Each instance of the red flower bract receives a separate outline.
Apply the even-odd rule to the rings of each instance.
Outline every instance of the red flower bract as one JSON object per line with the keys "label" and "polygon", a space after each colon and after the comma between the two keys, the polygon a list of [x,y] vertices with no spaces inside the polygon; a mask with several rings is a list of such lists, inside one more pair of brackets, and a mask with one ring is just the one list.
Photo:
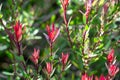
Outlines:
{"label": "red flower bract", "polygon": [[14,29],[15,35],[15,39],[18,43],[22,38],[22,26],[19,21],[17,21],[14,27],[13,26]]}
{"label": "red flower bract", "polygon": [[88,18],[91,10],[93,0],[87,0],[86,5],[86,10],[85,14],[86,18],[86,24],[88,22]]}
{"label": "red flower bract", "polygon": [[49,62],[47,62],[46,65],[46,70],[49,75],[51,74],[52,70],[52,64]]}
{"label": "red flower bract", "polygon": [[110,65],[109,70],[108,68],[109,75],[113,77],[114,76],[116,75],[119,70],[119,68],[115,65]]}
{"label": "red flower bract", "polygon": [[106,2],[103,6],[104,14],[107,13],[109,6]]}
{"label": "red flower bract", "polygon": [[69,0],[60,0],[62,4],[62,6],[64,10],[65,12],[69,3]]}
{"label": "red flower bract", "polygon": [[50,42],[53,43],[55,41],[59,34],[60,30],[60,29],[55,28],[54,24],[52,24],[52,29],[49,28],[51,27],[47,25],[46,27],[48,35],[49,36],[47,36]]}
{"label": "red flower bract", "polygon": [[67,63],[69,55],[68,53],[66,54],[62,53],[62,60],[61,60],[63,65],[65,65]]}
{"label": "red flower bract", "polygon": [[93,80],[93,77],[92,76],[88,76],[87,73],[82,73],[82,75],[81,80]]}
{"label": "red flower bract", "polygon": [[111,63],[112,61],[113,63],[114,57],[114,49],[111,49],[111,50],[108,55],[107,57],[107,61]]}
{"label": "red flower bract", "polygon": [[101,74],[100,79],[98,80],[107,80],[105,76]]}
{"label": "red flower bract", "polygon": [[34,47],[34,51],[30,59],[31,59],[31,60],[34,64],[38,64],[39,54],[40,50],[39,52],[39,48],[37,51]]}
{"label": "red flower bract", "polygon": [[64,0],[64,4],[63,2],[64,6],[67,6],[69,1],[70,0]]}

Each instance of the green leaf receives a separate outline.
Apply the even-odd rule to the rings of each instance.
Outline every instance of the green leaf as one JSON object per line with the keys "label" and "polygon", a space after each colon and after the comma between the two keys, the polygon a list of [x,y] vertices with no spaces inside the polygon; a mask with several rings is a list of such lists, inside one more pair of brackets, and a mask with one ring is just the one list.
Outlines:
{"label": "green leaf", "polygon": [[0,12],[2,8],[2,4],[0,4]]}
{"label": "green leaf", "polygon": [[3,16],[4,15],[0,13],[0,20]]}
{"label": "green leaf", "polygon": [[72,64],[69,64],[65,69],[65,71],[70,68]]}
{"label": "green leaf", "polygon": [[111,44],[111,40],[109,40],[105,46],[106,51],[110,46]]}
{"label": "green leaf", "polygon": [[95,57],[97,58],[93,58],[90,62],[90,64],[91,64],[97,61],[98,59],[99,61],[99,57]]}
{"label": "green leaf", "polygon": [[21,56],[15,55],[16,59],[19,61],[23,61],[24,63],[24,58],[21,54]]}
{"label": "green leaf", "polygon": [[50,75],[50,77],[53,75],[56,69],[55,67]]}
{"label": "green leaf", "polygon": [[117,10],[117,6],[113,7],[110,8],[109,16],[110,16]]}
{"label": "green leaf", "polygon": [[94,40],[95,43],[99,41],[99,38],[97,37],[95,37]]}
{"label": "green leaf", "polygon": [[0,44],[0,51],[2,51],[6,49],[7,49],[7,45]]}
{"label": "green leaf", "polygon": [[95,15],[92,19],[92,24],[96,25],[100,25],[101,22],[99,17],[101,17],[99,15]]}
{"label": "green leaf", "polygon": [[100,0],[99,5],[100,6],[102,6],[104,4],[104,0]]}
{"label": "green leaf", "polygon": [[51,18],[51,22],[52,24],[55,20],[56,16],[54,14]]}
{"label": "green leaf", "polygon": [[51,56],[49,58],[50,61],[53,61],[55,57],[55,55]]}
{"label": "green leaf", "polygon": [[74,61],[72,61],[72,63],[75,67],[79,68],[79,65]]}
{"label": "green leaf", "polygon": [[83,23],[86,24],[86,17],[87,16],[83,15]]}
{"label": "green leaf", "polygon": [[86,32],[88,29],[89,31],[89,26],[87,24],[85,27]]}
{"label": "green leaf", "polygon": [[6,51],[7,56],[11,59],[13,59],[13,56],[11,52],[10,51]]}
{"label": "green leaf", "polygon": [[92,75],[97,73],[97,70],[93,70],[95,71],[91,71],[90,74],[91,75]]}
{"label": "green leaf", "polygon": [[98,49],[103,48],[104,44],[102,43],[97,47],[95,48]]}
{"label": "green leaf", "polygon": [[15,74],[13,73],[8,72],[6,71],[1,72],[6,75],[13,76]]}

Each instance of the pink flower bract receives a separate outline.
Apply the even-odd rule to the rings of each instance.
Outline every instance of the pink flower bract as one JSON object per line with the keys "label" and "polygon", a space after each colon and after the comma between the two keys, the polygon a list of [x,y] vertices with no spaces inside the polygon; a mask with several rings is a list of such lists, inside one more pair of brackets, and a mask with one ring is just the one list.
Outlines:
{"label": "pink flower bract", "polygon": [[51,74],[52,70],[52,64],[49,62],[47,62],[46,65],[46,70],[49,75]]}
{"label": "pink flower bract", "polygon": [[106,78],[102,73],[99,80],[108,80]]}
{"label": "pink flower bract", "polygon": [[48,35],[47,36],[50,42],[53,43],[56,39],[58,36],[60,32],[60,29],[55,28],[54,24],[52,24],[52,29],[49,28],[51,27],[47,25],[46,27]]}
{"label": "pink flower bract", "polygon": [[63,65],[65,65],[67,63],[69,55],[68,53],[66,54],[62,53],[62,60],[61,60]]}
{"label": "pink flower bract", "polygon": [[69,0],[64,0],[64,4],[63,2],[64,6],[67,6],[69,2]]}
{"label": "pink flower bract", "polygon": [[93,77],[92,76],[88,76],[88,74],[86,73],[82,73],[82,75],[81,80],[93,80]]}
{"label": "pink flower bract", "polygon": [[111,63],[112,61],[113,63],[114,57],[114,49],[111,49],[111,50],[108,55],[107,57],[107,61]]}
{"label": "pink flower bract", "polygon": [[110,65],[109,69],[108,70],[109,75],[111,76],[115,76],[119,70],[119,68],[115,65]]}
{"label": "pink flower bract", "polygon": [[39,52],[39,48],[37,51],[34,47],[34,51],[30,59],[31,59],[31,60],[34,64],[38,64],[39,54],[40,50]]}

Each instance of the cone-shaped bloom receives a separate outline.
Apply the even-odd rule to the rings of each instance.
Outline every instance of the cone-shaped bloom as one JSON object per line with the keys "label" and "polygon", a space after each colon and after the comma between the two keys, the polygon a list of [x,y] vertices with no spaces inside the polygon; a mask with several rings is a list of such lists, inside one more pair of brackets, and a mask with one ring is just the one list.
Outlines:
{"label": "cone-shaped bloom", "polygon": [[107,61],[110,63],[113,62],[114,58],[114,49],[111,49],[111,50],[108,55],[107,57]]}
{"label": "cone-shaped bloom", "polygon": [[31,60],[34,64],[38,64],[39,54],[40,50],[38,49],[37,51],[34,47],[34,51],[30,59],[31,59]]}
{"label": "cone-shaped bloom", "polygon": [[46,65],[46,70],[49,75],[51,74],[53,67],[52,69],[52,64],[49,62],[47,62]]}
{"label": "cone-shaped bloom", "polygon": [[98,80],[107,80],[105,76],[101,74],[100,79]]}
{"label": "cone-shaped bloom", "polygon": [[13,28],[14,28],[15,38],[15,39],[18,43],[22,38],[22,23],[21,25],[19,21],[17,21]]}
{"label": "cone-shaped bloom", "polygon": [[108,70],[109,75],[113,77],[118,73],[119,69],[116,65],[110,65],[109,69]]}
{"label": "cone-shaped bloom", "polygon": [[82,80],[93,80],[93,77],[92,76],[88,76],[88,74],[87,73],[83,73],[81,79]]}
{"label": "cone-shaped bloom", "polygon": [[46,27],[48,35],[46,36],[47,38],[51,43],[55,41],[58,36],[60,32],[60,29],[55,28],[54,24],[52,24],[52,29],[49,28],[51,27],[47,25]]}
{"label": "cone-shaped bloom", "polygon": [[62,59],[61,60],[63,65],[67,65],[66,64],[68,60],[69,54],[68,53],[66,54],[62,53]]}

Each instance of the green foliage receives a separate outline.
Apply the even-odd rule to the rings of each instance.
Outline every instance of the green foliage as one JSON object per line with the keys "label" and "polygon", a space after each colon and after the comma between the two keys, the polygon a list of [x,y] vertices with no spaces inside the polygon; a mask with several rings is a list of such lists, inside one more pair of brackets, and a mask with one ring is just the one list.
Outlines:
{"label": "green foliage", "polygon": [[[47,77],[52,79],[50,80],[58,80],[59,76],[62,80],[79,80],[81,76],[82,72],[86,71],[90,75],[95,75],[100,76],[102,72],[105,76],[108,73],[105,65],[106,61],[106,55],[111,48],[114,48],[117,61],[119,62],[120,60],[119,54],[120,42],[119,43],[120,37],[120,6],[119,8],[120,3],[118,2],[117,1],[114,5],[112,2],[104,0],[94,0],[88,19],[88,23],[87,24],[86,13],[85,0],[70,0],[68,7],[67,6],[66,18],[68,22],[68,28],[70,37],[72,44],[72,46],[70,46],[70,42],[68,39],[66,28],[63,17],[64,15],[64,11],[62,8],[60,0],[40,0],[36,1],[32,0],[4,0],[0,1],[0,59],[0,65],[0,70],[1,70],[0,74],[3,74],[8,80],[12,80],[13,78],[11,77],[15,77],[16,80],[24,79],[28,79],[33,80],[38,78],[41,80],[43,80],[47,78]],[[22,24],[23,29],[22,27],[23,32],[22,39],[21,45],[22,44],[23,55],[22,56],[18,56],[18,50],[16,47],[15,43],[11,40],[10,40],[8,35],[6,31],[5,32],[5,27],[15,36],[14,32],[13,27],[18,19]],[[46,25],[49,25],[53,23],[55,23],[55,27],[60,28],[60,34],[59,36],[53,45],[53,56],[50,56],[50,52],[51,50],[49,45],[43,33],[47,33],[46,30]],[[33,52],[33,48],[37,48],[40,49],[40,55],[38,68],[39,74],[36,72],[37,66],[31,61],[30,56],[31,56]],[[69,58],[68,62],[65,67],[65,71],[61,72],[62,68],[61,57],[62,52],[67,53],[69,53]],[[50,75],[46,75],[45,64],[46,62],[50,62],[54,63],[53,66],[53,71]],[[104,12],[104,5],[106,2],[109,6],[108,7],[108,11]],[[4,64],[8,65],[12,64],[12,69],[8,67],[7,66],[8,69],[4,68]],[[118,75],[115,79],[119,77],[119,73]],[[28,65],[26,66],[23,65]]]}

